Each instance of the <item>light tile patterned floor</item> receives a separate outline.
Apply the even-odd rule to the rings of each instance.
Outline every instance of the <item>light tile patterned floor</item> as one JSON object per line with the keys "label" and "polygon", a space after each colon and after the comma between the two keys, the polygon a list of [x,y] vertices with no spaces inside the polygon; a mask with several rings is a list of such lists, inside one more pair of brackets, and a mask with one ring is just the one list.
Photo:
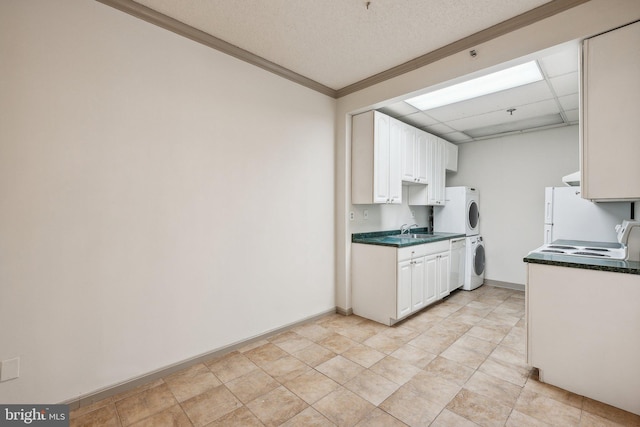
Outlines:
{"label": "light tile patterned floor", "polygon": [[72,426],[303,426],[547,426],[640,426],[640,417],[539,382],[532,369],[525,364],[524,293],[485,285],[473,292],[457,291],[445,300],[392,327],[388,327],[356,316],[330,315],[261,341],[122,394],[73,411],[70,418]]}

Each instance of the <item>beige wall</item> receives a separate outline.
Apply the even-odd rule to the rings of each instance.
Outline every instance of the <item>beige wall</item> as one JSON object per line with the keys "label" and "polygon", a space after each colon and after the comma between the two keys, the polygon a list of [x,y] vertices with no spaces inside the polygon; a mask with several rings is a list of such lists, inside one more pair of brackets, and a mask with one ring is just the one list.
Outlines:
{"label": "beige wall", "polygon": [[350,115],[386,105],[405,98],[409,94],[414,95],[454,83],[472,74],[485,73],[503,64],[521,62],[534,53],[571,41],[579,40],[624,24],[640,19],[640,3],[636,0],[592,0],[587,3],[474,47],[478,55],[473,58],[464,51],[400,76],[344,97],[338,100],[337,122],[336,163],[336,303],[339,308],[347,310],[351,307],[350,252],[351,225],[348,214],[353,208],[350,203]]}
{"label": "beige wall", "polygon": [[562,176],[579,170],[578,137],[578,125],[503,137],[459,145],[459,172],[447,174],[447,186],[467,185],[478,188],[480,196],[480,232],[484,239],[486,254],[486,265],[485,278],[492,280],[522,285],[526,284],[526,269],[522,259],[532,250],[543,244],[544,213],[544,188],[550,186],[562,186]]}
{"label": "beige wall", "polygon": [[0,1],[0,326],[0,360],[21,357],[21,377],[0,384],[0,403],[54,403],[74,398],[335,308],[334,269],[334,100],[94,1],[78,0]]}

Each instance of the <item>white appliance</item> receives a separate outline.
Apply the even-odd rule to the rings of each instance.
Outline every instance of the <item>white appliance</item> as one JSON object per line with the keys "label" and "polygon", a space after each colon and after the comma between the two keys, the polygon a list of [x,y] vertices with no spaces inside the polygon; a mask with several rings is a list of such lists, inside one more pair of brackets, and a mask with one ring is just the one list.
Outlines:
{"label": "white appliance", "polygon": [[616,226],[617,239],[624,249],[625,253],[625,259],[631,261],[640,261],[640,221],[634,220],[623,220],[622,223]]}
{"label": "white appliance", "polygon": [[586,257],[606,259],[612,259],[623,260],[627,256],[625,247],[621,243],[603,242],[584,241],[578,240],[568,240],[558,239],[551,243],[542,246],[529,253],[552,254],[568,255],[578,257]]}
{"label": "white appliance", "polygon": [[451,263],[450,278],[449,282],[451,291],[459,288],[463,286],[465,281],[466,263],[466,237],[459,238],[450,240]]}
{"label": "white appliance", "polygon": [[434,206],[434,232],[440,232],[463,233],[468,236],[479,235],[479,193],[477,189],[460,185],[459,187],[447,187],[445,190],[445,206]]}
{"label": "white appliance", "polygon": [[631,202],[615,202],[597,203],[581,198],[580,193],[580,187],[546,187],[545,192],[545,212],[544,243],[548,244],[560,239],[567,240],[575,240],[601,242],[618,242],[615,227],[625,218],[629,218],[631,213]]}
{"label": "white appliance", "polygon": [[477,288],[483,284],[485,271],[485,252],[483,240],[480,235],[466,237],[466,263],[464,283],[461,289],[468,290],[472,290]]}

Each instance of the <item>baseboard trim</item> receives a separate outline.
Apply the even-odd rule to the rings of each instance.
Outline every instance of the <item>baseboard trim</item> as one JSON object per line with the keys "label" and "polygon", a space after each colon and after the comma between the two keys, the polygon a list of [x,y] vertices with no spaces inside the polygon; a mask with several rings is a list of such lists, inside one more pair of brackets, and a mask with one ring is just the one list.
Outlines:
{"label": "baseboard trim", "polygon": [[485,285],[489,285],[495,287],[504,288],[521,291],[525,292],[525,285],[521,284],[514,283],[488,279],[484,279],[484,283]]}
{"label": "baseboard trim", "polygon": [[344,309],[340,307],[336,307],[336,313],[339,314],[346,316],[352,315],[353,314],[353,310],[352,308],[346,309]]}
{"label": "baseboard trim", "polygon": [[60,403],[69,405],[69,409],[72,410],[89,405],[109,397],[132,390],[140,386],[167,376],[174,373],[210,359],[221,356],[225,354],[293,328],[308,322],[314,321],[331,314],[346,310],[335,308],[324,311],[278,328],[273,329],[266,332],[196,356],[139,376],[86,394]]}

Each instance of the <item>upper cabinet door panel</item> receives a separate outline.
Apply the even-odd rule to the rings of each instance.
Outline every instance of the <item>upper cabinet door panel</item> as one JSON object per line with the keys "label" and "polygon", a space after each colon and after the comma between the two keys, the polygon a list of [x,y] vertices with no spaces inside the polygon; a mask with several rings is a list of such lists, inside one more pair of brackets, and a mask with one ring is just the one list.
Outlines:
{"label": "upper cabinet door panel", "polygon": [[640,200],[640,23],[631,24],[586,40],[583,45],[581,137],[581,149],[582,197],[594,200]]}
{"label": "upper cabinet door panel", "polygon": [[401,128],[401,147],[402,169],[402,181],[414,182],[416,177],[416,166],[415,162],[416,154],[416,135],[415,128],[406,125]]}
{"label": "upper cabinet door panel", "polygon": [[389,148],[388,156],[389,172],[388,178],[389,188],[388,192],[389,198],[388,203],[398,204],[402,202],[401,147],[401,143],[403,123],[390,117]]}
{"label": "upper cabinet door panel", "polygon": [[391,144],[390,137],[390,118],[381,114],[375,114],[374,147],[374,168],[373,172],[374,186],[374,203],[386,203],[389,198],[389,179],[390,175],[389,158],[389,153]]}
{"label": "upper cabinet door panel", "polygon": [[376,111],[371,111],[353,116],[352,120],[351,193],[352,204],[401,203],[402,199],[401,161],[400,130],[398,121]]}

